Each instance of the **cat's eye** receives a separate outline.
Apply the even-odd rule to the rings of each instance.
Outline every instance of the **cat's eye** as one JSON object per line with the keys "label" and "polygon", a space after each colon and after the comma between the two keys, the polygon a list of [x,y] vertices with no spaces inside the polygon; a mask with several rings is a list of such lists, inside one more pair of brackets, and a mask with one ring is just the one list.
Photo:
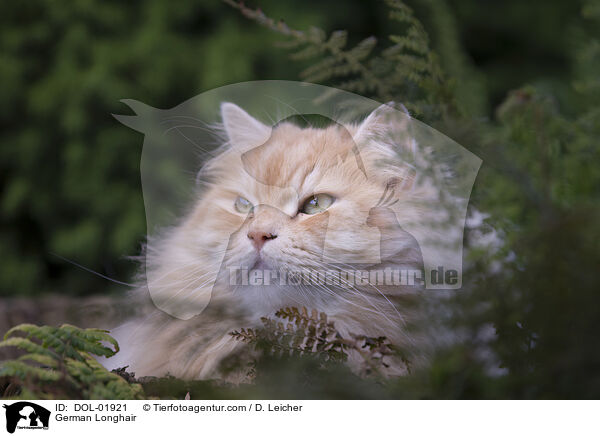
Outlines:
{"label": "cat's eye", "polygon": [[332,205],[335,199],[331,195],[322,193],[321,194],[317,194],[307,199],[301,207],[300,212],[310,215],[316,214],[324,211]]}
{"label": "cat's eye", "polygon": [[235,200],[234,206],[236,210],[237,211],[241,213],[247,213],[251,211],[253,207],[253,205],[246,199],[240,196],[241,197],[237,197],[236,202]]}

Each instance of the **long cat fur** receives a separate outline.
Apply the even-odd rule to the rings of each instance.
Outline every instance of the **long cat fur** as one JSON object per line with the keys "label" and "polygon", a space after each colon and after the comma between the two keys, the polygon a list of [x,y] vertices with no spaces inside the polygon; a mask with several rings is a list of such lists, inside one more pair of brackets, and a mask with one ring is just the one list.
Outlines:
{"label": "long cat fur", "polygon": [[[389,128],[385,116],[391,109],[383,105],[359,124],[343,125],[334,124],[325,128],[301,128],[289,122],[283,122],[272,128],[261,123],[234,104],[224,103],[221,107],[224,144],[200,171],[201,188],[189,213],[159,237],[148,241],[145,252],[146,270],[138,290],[129,297],[140,313],[113,331],[123,350],[105,365],[112,367],[127,366],[139,375],[169,375],[191,379],[220,377],[219,366],[223,359],[243,346],[228,334],[233,330],[260,325],[259,319],[287,306],[305,307],[327,313],[342,335],[353,333],[388,337],[391,342],[410,350],[414,362],[425,361],[429,348],[426,334],[414,327],[423,323],[425,314],[420,308],[422,297],[419,286],[366,286],[343,290],[316,286],[292,286],[232,287],[225,279],[228,266],[253,267],[258,255],[247,236],[248,229],[258,218],[263,220],[262,226],[277,226],[277,239],[267,242],[261,251],[262,266],[291,269],[338,263],[341,258],[345,264],[360,263],[366,252],[373,252],[372,233],[377,230],[382,237],[378,268],[387,267],[422,269],[422,256],[415,238],[402,230],[403,223],[425,220],[429,212],[418,205],[436,198],[436,187],[427,183],[417,184],[408,172],[397,149],[379,139],[382,131]],[[336,201],[324,212],[313,215],[300,214],[298,210],[303,199],[321,192],[332,194]],[[256,216],[242,214],[233,209],[237,196],[245,197],[259,208]],[[410,137],[401,145],[407,153],[415,153],[416,143]],[[399,362],[390,366],[389,374],[405,374],[405,365]],[[388,201],[384,208],[374,208],[386,190]],[[350,365],[357,369],[361,357],[350,355]],[[328,254],[324,254],[325,234]]]}

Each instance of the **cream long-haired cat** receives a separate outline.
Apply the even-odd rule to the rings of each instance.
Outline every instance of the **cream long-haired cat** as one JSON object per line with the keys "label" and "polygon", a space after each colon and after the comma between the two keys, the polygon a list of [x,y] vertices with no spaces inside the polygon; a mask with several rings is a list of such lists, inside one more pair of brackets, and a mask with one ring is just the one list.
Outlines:
{"label": "cream long-haired cat", "polygon": [[[407,129],[406,125],[389,126],[388,115],[395,110],[385,105],[374,111],[361,123],[353,125],[332,124],[324,128],[300,127],[286,120],[273,127],[266,126],[232,103],[223,103],[221,107],[222,127],[226,140],[215,156],[205,163],[199,175],[201,189],[194,206],[180,222],[157,239],[148,241],[146,252],[146,282],[135,297],[147,301],[142,314],[113,331],[123,349],[114,362],[106,362],[114,367],[127,365],[138,375],[172,375],[183,378],[219,377],[219,362],[242,345],[228,333],[239,328],[259,325],[261,316],[269,316],[282,307],[304,307],[326,313],[342,335],[353,333],[374,337],[386,336],[391,342],[409,349],[420,349],[413,359],[420,360],[424,353],[424,342],[413,328],[419,318],[420,287],[418,283],[287,283],[278,279],[251,285],[239,277],[254,270],[285,272],[346,269],[378,270],[391,269],[421,271],[423,266],[421,251],[414,237],[403,230],[403,223],[423,220],[422,211],[413,199],[434,198],[431,185],[416,183],[414,171],[403,160],[403,154],[415,153],[416,143],[406,134],[399,148],[381,140],[383,131]],[[402,374],[405,365],[391,365],[391,373]]]}

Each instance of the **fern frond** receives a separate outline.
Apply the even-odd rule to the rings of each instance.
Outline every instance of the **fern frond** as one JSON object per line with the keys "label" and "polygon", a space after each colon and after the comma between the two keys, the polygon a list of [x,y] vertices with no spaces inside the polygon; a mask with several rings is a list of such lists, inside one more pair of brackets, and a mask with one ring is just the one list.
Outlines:
{"label": "fern frond", "polygon": [[47,367],[55,370],[58,368],[58,364],[57,360],[49,356],[41,354],[31,353],[19,356],[17,360],[20,361],[29,361],[34,362],[44,367]]}
{"label": "fern frond", "polygon": [[0,343],[0,347],[15,347],[28,352],[49,357],[58,360],[59,356],[51,350],[36,343],[26,338],[15,337],[6,339]]}
{"label": "fern frond", "polygon": [[[364,39],[353,47],[347,48],[347,32],[340,30],[332,32],[328,38],[325,31],[313,27],[306,31],[292,29],[282,21],[277,22],[265,15],[262,10],[249,8],[239,1],[231,0],[222,0],[227,4],[237,9],[245,16],[270,29],[287,37],[288,41],[280,45],[294,50],[289,57],[296,60],[313,60],[313,64],[299,74],[302,79],[309,82],[328,83],[343,89],[364,94],[383,101],[399,101],[411,105],[416,115],[434,110],[436,105],[441,107],[445,104],[452,104],[451,98],[441,92],[446,84],[437,57],[430,47],[428,35],[423,25],[415,16],[412,10],[402,0],[384,0],[390,10],[389,15],[390,19],[397,22],[405,30],[403,34],[389,36],[391,46],[377,50],[377,39],[373,36]],[[326,95],[319,100],[327,99]]]}
{"label": "fern frond", "polygon": [[66,324],[60,327],[46,326],[37,326],[30,324],[22,324],[11,329],[6,333],[4,341],[0,342],[0,347],[14,347],[26,353],[14,360],[0,363],[0,376],[8,377],[20,386],[20,398],[56,399],[61,398],[118,399],[144,399],[143,391],[140,385],[130,384],[121,377],[105,369],[92,355],[110,357],[120,350],[118,344],[105,330],[93,329],[82,329]]}
{"label": "fern frond", "polygon": [[30,378],[32,378],[42,383],[45,382],[56,382],[61,379],[61,373],[54,370],[30,365],[25,362],[17,360],[13,360],[11,361],[3,362],[0,368],[0,377],[15,377],[24,380]]}
{"label": "fern frond", "polygon": [[388,368],[386,358],[394,356],[400,359],[410,372],[408,360],[384,337],[371,338],[365,335],[352,334],[348,337],[344,337],[337,331],[333,322],[329,320],[326,314],[312,309],[309,314],[308,308],[286,307],[276,311],[274,319],[265,317],[261,319],[263,327],[258,329],[243,329],[230,333],[236,339],[252,345],[257,349],[274,356],[307,356],[315,358],[323,364],[346,362],[350,351],[356,351],[364,360],[364,374],[382,374],[382,368]]}

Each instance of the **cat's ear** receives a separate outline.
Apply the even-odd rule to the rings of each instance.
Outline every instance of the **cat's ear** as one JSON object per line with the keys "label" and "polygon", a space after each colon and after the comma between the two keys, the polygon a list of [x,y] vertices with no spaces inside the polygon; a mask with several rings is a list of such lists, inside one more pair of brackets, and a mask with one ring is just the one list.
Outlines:
{"label": "cat's ear", "polygon": [[268,140],[271,135],[272,128],[262,123],[254,118],[236,104],[228,102],[223,102],[220,107],[223,126],[230,144],[241,151],[246,151],[252,148],[263,144]]}
{"label": "cat's ear", "polygon": [[412,119],[407,109],[401,104],[397,104],[393,102],[389,102],[380,106],[372,112],[360,123],[353,136],[355,143],[362,144],[370,140],[374,140],[382,144],[394,145],[400,147],[402,151],[407,151],[414,154],[416,151],[416,143],[411,132]]}

